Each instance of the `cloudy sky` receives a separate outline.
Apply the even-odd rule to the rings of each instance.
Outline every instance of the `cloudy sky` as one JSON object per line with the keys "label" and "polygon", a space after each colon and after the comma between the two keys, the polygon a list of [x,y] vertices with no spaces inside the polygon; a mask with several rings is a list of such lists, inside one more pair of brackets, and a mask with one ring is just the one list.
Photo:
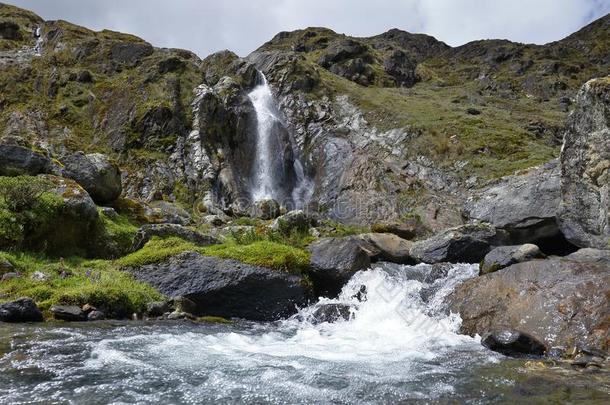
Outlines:
{"label": "cloudy sky", "polygon": [[135,34],[160,47],[174,47],[190,49],[202,56],[221,49],[230,49],[243,56],[255,49],[278,32],[313,26],[324,26],[353,36],[368,36],[384,32],[391,28],[430,34],[454,46],[476,39],[501,38],[530,43],[544,43],[560,39],[598,18],[610,12],[610,0],[1,0],[6,2],[33,10],[46,19],[63,19],[98,30],[105,28]]}

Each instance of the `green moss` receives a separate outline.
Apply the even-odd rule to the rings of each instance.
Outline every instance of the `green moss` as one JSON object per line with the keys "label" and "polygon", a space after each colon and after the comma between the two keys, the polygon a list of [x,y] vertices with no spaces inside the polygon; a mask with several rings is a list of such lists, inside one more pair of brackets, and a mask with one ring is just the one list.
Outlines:
{"label": "green moss", "polygon": [[116,217],[108,217],[100,208],[99,213],[104,229],[105,239],[116,246],[115,250],[122,252],[127,252],[132,246],[135,235],[139,228],[135,223],[126,216],[118,214]]}
{"label": "green moss", "polygon": [[324,220],[318,228],[322,236],[327,237],[340,237],[364,233],[370,232],[370,227],[366,226],[351,225],[347,225],[331,220]]}
{"label": "green moss", "polygon": [[[0,253],[0,258],[11,262],[22,275],[21,278],[9,280],[0,284],[0,294],[3,300],[10,300],[25,296],[33,298],[42,310],[48,310],[51,306],[61,304],[82,306],[87,303],[106,310],[109,316],[120,317],[128,316],[135,312],[141,312],[145,309],[148,302],[159,300],[163,297],[149,285],[135,281],[129,274],[119,270],[113,262],[100,260],[90,261],[76,257],[59,260],[46,258],[45,256],[22,252],[10,253]],[[45,281],[36,281],[31,279],[31,275],[37,271],[43,272],[49,279]]]}
{"label": "green moss", "polygon": [[199,251],[201,248],[192,243],[176,237],[171,237],[163,239],[158,237],[153,237],[143,248],[122,258],[117,261],[119,265],[127,267],[135,267],[160,262],[170,257],[186,251]]}

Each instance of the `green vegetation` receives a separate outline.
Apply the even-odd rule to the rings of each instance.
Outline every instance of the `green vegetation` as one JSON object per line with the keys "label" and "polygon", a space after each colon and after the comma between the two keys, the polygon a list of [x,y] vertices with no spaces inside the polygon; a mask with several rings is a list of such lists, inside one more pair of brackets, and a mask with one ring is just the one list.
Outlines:
{"label": "green vegetation", "polygon": [[327,237],[340,237],[353,235],[370,232],[370,227],[366,226],[352,225],[347,225],[328,219],[321,222],[321,226],[318,228],[322,236]]}
{"label": "green vegetation", "polygon": [[15,177],[0,177],[0,248],[7,249],[11,247],[21,246],[25,242],[26,236],[30,239],[36,239],[36,235],[41,235],[52,226],[63,205],[62,198],[51,192],[53,185],[50,181],[41,178],[28,176],[19,176]]}
{"label": "green vegetation", "polygon": [[[42,310],[47,310],[53,305],[61,304],[81,306],[88,303],[106,311],[109,316],[122,317],[130,316],[133,312],[142,312],[148,302],[158,300],[163,297],[151,287],[143,283],[137,282],[128,274],[120,270],[110,261],[90,260],[74,257],[63,259],[50,259],[45,256],[22,252],[16,253],[10,253],[0,252],[0,259],[10,262],[21,275],[21,278],[7,280],[0,283],[0,295],[4,301],[26,296],[33,298]],[[32,279],[34,272],[42,272],[48,279],[39,281]]]}

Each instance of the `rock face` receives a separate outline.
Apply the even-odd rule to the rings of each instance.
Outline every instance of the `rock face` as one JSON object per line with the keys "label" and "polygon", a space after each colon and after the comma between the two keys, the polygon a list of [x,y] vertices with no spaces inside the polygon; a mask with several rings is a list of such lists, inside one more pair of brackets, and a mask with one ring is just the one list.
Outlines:
{"label": "rock face", "polygon": [[228,318],[235,317],[258,321],[272,321],[295,314],[297,306],[303,306],[307,304],[310,292],[302,277],[266,268],[248,265],[235,261],[203,256],[193,252],[186,252],[160,263],[142,266],[130,270],[136,279],[150,283],[162,293],[170,297],[181,296],[193,302],[195,306],[192,310],[196,316],[218,316]]}
{"label": "rock face", "polygon": [[545,257],[545,256],[536,245],[530,244],[523,244],[525,245],[509,246],[503,246],[495,248],[486,255],[480,265],[480,274],[485,274],[493,272],[514,264]]}
{"label": "rock face", "polygon": [[117,199],[122,192],[121,173],[117,165],[111,161],[107,156],[98,153],[85,155],[83,152],[78,152],[62,159],[64,167],[63,175],[74,180],[82,186],[91,196],[96,203],[101,204],[109,203]]}
{"label": "rock face", "polygon": [[610,249],[610,77],[588,81],[578,94],[576,106],[568,121],[561,157],[562,178],[561,183],[561,213],[559,219],[560,227],[568,240],[579,247],[588,247],[604,249]]}
{"label": "rock face", "polygon": [[560,200],[560,168],[557,161],[552,161],[525,174],[504,177],[492,185],[477,193],[466,204],[464,208],[465,213],[469,219],[487,222],[497,228],[508,231],[511,244],[534,243],[546,244],[545,241],[561,239],[561,233],[556,223]]}
{"label": "rock face", "polygon": [[549,259],[519,263],[499,271],[469,280],[458,286],[448,299],[451,311],[460,314],[463,321],[461,329],[462,333],[473,335],[507,329],[521,332],[544,344],[549,349],[554,348],[567,349],[574,346],[588,346],[607,351],[610,347],[609,323],[610,309],[608,298],[610,291],[610,272],[607,264],[574,261],[563,259]]}
{"label": "rock face", "polygon": [[202,234],[200,233],[176,224],[149,224],[141,227],[134,237],[133,250],[139,250],[153,237],[157,236],[162,238],[171,237],[178,237],[191,242],[199,246],[206,246],[218,243],[217,239],[211,236]]}
{"label": "rock face", "polygon": [[447,230],[428,239],[420,241],[414,243],[411,249],[411,256],[418,261],[430,264],[444,262],[459,263],[479,263],[494,246],[502,245],[505,240],[506,236],[502,231],[498,231],[493,227],[488,224],[477,224],[465,225]]}
{"label": "rock face", "polygon": [[31,298],[22,298],[11,302],[0,304],[0,321],[5,322],[11,322],[15,323],[20,322],[39,322],[43,321],[43,315]]}

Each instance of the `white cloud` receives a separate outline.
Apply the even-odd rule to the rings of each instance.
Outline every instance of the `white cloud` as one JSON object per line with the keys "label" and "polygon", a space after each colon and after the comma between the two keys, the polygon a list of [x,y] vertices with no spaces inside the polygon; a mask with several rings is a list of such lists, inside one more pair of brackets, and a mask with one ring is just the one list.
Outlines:
{"label": "white cloud", "polygon": [[610,12],[610,0],[329,0],[85,0],[8,0],[13,4],[34,10],[46,19],[63,19],[95,29],[107,28],[140,36],[157,46],[188,48],[203,56],[219,49],[230,49],[244,55],[255,49],[278,32],[311,26],[325,26],[340,32],[357,36],[369,36],[395,28],[430,34],[452,45],[459,45],[472,40],[488,38],[505,38],[522,42],[543,43],[559,39],[575,31],[589,22]]}

